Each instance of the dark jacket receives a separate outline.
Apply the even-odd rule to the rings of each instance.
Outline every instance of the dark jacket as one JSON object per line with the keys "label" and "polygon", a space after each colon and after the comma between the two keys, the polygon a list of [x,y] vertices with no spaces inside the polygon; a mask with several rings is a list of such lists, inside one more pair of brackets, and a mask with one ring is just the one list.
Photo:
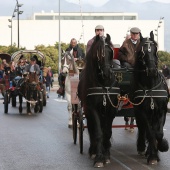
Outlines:
{"label": "dark jacket", "polygon": [[74,58],[80,58],[78,59],[86,57],[85,56],[85,55],[82,49],[77,45],[73,48],[71,46],[68,46],[70,47],[65,50],[67,51],[71,51],[73,49],[73,54]]}
{"label": "dark jacket", "polygon": [[170,70],[167,66],[166,68],[164,68],[163,67],[162,72],[165,77],[165,78],[170,79]]}
{"label": "dark jacket", "polygon": [[118,55],[118,61],[119,59],[121,63],[126,62],[130,64],[132,66],[134,66],[135,62],[135,56],[136,50],[139,44],[140,40],[138,40],[136,45],[132,43],[131,39],[126,39],[128,40],[125,40],[119,50]]}
{"label": "dark jacket", "polygon": [[62,87],[66,86],[65,85],[65,82],[66,74],[64,73],[60,73],[58,77],[59,86]]}
{"label": "dark jacket", "polygon": [[23,72],[25,68],[25,66],[21,67],[22,66],[17,66],[15,69],[17,77],[18,76],[22,76],[23,74]]}
{"label": "dark jacket", "polygon": [[49,87],[51,84],[51,78],[48,72],[46,77],[45,78],[44,76],[45,80],[46,87]]}
{"label": "dark jacket", "polygon": [[[40,68],[38,64],[35,64],[34,66],[34,70],[38,76],[40,73]],[[24,72],[30,72],[31,64],[29,64],[25,66]]]}

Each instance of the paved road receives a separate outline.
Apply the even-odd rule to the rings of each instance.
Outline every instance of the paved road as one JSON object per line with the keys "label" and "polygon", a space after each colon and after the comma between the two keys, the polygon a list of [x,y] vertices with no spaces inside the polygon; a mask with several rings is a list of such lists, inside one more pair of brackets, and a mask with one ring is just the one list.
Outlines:
{"label": "paved road", "polygon": [[[55,92],[51,92],[47,104],[42,113],[37,114],[30,116],[25,115],[26,111],[24,108],[22,116],[18,112],[18,108],[13,108],[9,105],[9,114],[3,114],[3,100],[0,100],[0,170],[94,170],[93,165],[93,161],[89,159],[88,152],[89,142],[86,128],[84,132],[84,154],[79,154],[79,144],[74,145],[73,143],[72,130],[67,127],[67,104],[65,100],[58,100]],[[104,168],[106,170],[170,170],[170,152],[162,153],[160,154],[161,162],[156,166],[148,166],[145,159],[137,155],[136,148],[136,141],[137,129],[132,133],[119,128],[117,129],[113,129],[111,156],[111,163]],[[170,121],[170,114],[168,114],[166,124],[164,130],[166,138],[170,141]],[[119,124],[124,123],[122,118],[116,118],[114,123]]]}

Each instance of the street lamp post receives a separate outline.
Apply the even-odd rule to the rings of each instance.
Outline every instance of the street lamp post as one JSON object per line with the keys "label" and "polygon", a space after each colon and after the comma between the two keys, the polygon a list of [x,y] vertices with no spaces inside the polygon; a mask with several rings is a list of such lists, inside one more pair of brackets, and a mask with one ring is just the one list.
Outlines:
{"label": "street lamp post", "polygon": [[8,19],[8,20],[11,24],[11,25],[8,25],[8,26],[11,30],[11,46],[12,46],[12,19]]}
{"label": "street lamp post", "polygon": [[11,29],[11,47],[13,42],[12,43],[13,39],[13,35],[12,34],[13,30],[12,32],[13,26],[12,21],[13,23],[13,19],[15,16],[15,12],[17,12],[16,7],[15,5],[15,8],[13,12],[13,14],[10,20],[9,18],[8,21],[12,24],[7,26]]}
{"label": "street lamp post", "polygon": [[154,34],[157,36],[157,42],[159,46],[159,40],[158,42],[159,38],[159,28],[161,27],[162,21],[164,18],[165,17],[160,17],[160,19],[158,23],[157,29],[154,30],[158,33]]}
{"label": "street lamp post", "polygon": [[19,34],[19,15],[23,13],[23,11],[19,11],[19,7],[20,7],[24,4],[20,4],[19,5],[18,0],[16,0],[17,2],[16,6],[17,8],[16,9],[17,13],[18,27],[18,49],[20,45],[19,37],[20,39]]}
{"label": "street lamp post", "polygon": [[59,47],[58,52],[58,57],[59,63],[58,70],[58,74],[60,72],[61,64],[61,46],[60,33],[60,0],[59,1],[59,19],[58,17],[59,25],[59,44],[58,49]]}

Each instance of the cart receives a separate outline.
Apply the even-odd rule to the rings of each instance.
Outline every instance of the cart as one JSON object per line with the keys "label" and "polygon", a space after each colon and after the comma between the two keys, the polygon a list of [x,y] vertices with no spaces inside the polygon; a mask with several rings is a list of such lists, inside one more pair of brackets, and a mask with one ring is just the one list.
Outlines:
{"label": "cart", "polygon": [[[85,118],[85,114],[83,109],[81,106],[81,100],[80,102],[77,96],[77,89],[79,81],[79,78],[75,76],[74,76],[70,78],[71,80],[71,97],[73,112],[72,116],[73,124],[73,140],[75,145],[77,141],[77,131],[78,129],[79,137],[79,142],[80,152],[82,155],[83,151],[83,132],[86,127],[87,129],[87,124],[86,126],[84,122]],[[129,94],[130,92],[131,81],[133,81],[133,69],[117,68],[118,69],[114,69],[115,74],[117,77],[119,84],[120,89],[122,94],[119,99],[117,100],[124,102],[124,104],[119,108],[117,113],[116,113],[115,117],[135,117],[133,105],[132,103],[127,104],[129,100],[126,95],[124,96],[123,94]],[[132,128],[137,127],[136,123],[135,125],[112,125],[112,128],[125,128],[129,127]]]}
{"label": "cart", "polygon": [[14,61],[16,63],[23,57],[27,59],[29,62],[30,60],[30,58],[36,55],[38,60],[38,63],[36,63],[40,66],[41,72],[41,74],[39,78],[40,84],[41,89],[42,87],[43,97],[43,106],[46,106],[47,101],[46,96],[46,89],[44,85],[43,84],[43,72],[45,68],[44,66],[45,64],[45,59],[46,59],[44,55],[44,54],[37,50],[22,50],[15,52],[11,57],[11,61]]}

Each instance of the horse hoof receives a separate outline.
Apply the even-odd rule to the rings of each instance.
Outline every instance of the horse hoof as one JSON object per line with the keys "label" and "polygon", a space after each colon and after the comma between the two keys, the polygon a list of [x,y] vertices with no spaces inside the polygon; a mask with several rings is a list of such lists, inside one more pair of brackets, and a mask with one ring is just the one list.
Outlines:
{"label": "horse hoof", "polygon": [[110,159],[106,159],[105,162],[105,164],[110,164],[111,163]]}
{"label": "horse hoof", "polygon": [[104,166],[103,162],[97,162],[94,164],[94,168],[100,168],[104,167]]}
{"label": "horse hoof", "polygon": [[145,156],[145,151],[138,151],[138,154],[141,156]]}
{"label": "horse hoof", "polygon": [[74,126],[72,125],[68,125],[68,128],[72,128]]}
{"label": "horse hoof", "polygon": [[30,112],[26,113],[30,116],[33,114]]}
{"label": "horse hoof", "polygon": [[96,154],[92,154],[90,157],[93,161],[94,158],[95,160]]}
{"label": "horse hoof", "polygon": [[159,162],[156,160],[151,160],[147,162],[149,163],[147,164],[151,165],[155,165]]}

